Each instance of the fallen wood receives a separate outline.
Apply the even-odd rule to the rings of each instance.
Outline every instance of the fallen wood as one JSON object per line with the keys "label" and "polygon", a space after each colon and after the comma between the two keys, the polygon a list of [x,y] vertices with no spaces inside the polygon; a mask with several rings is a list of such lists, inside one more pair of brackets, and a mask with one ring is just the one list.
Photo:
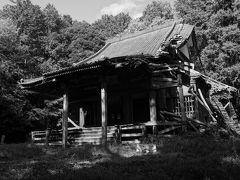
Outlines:
{"label": "fallen wood", "polygon": [[204,98],[202,93],[200,89],[198,89],[199,94],[201,99],[205,106],[210,112],[211,110]]}
{"label": "fallen wood", "polygon": [[230,102],[228,102],[224,107],[225,110],[229,104],[230,106]]}
{"label": "fallen wood", "polygon": [[160,111],[160,113],[171,116],[176,117],[181,119],[181,116],[178,115],[167,111]]}
{"label": "fallen wood", "polygon": [[192,94],[198,101],[208,112],[209,114],[212,118],[214,122],[217,122],[216,118],[213,116],[213,113],[209,107],[205,105],[206,102],[204,98],[202,97],[204,99],[205,103],[203,102],[202,101],[193,91],[192,89],[189,89]]}
{"label": "fallen wood", "polygon": [[80,126],[79,126],[73,121],[68,117],[68,122],[69,122],[76,128],[80,128]]}
{"label": "fallen wood", "polygon": [[189,121],[186,122],[197,132],[199,132],[199,130]]}
{"label": "fallen wood", "polygon": [[180,126],[176,126],[174,127],[170,127],[158,132],[158,134],[163,134],[171,131],[182,127]]}
{"label": "fallen wood", "polygon": [[187,118],[188,121],[191,121],[196,123],[200,125],[207,126],[209,126],[207,124],[195,119]]}

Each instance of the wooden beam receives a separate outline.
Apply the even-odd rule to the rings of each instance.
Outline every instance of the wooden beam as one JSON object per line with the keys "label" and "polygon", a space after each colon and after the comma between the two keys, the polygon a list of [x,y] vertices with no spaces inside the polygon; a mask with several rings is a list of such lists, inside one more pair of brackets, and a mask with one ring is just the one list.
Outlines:
{"label": "wooden beam", "polygon": [[107,89],[106,81],[102,81],[101,84],[101,111],[102,127],[102,144],[106,146],[107,144],[107,117],[108,113],[107,108],[107,92],[106,87]]}
{"label": "wooden beam", "polygon": [[[181,117],[183,122],[186,122],[186,116],[184,102],[183,88],[182,85],[182,76],[181,74],[177,74],[178,84],[178,89],[180,104],[181,113]],[[183,130],[185,131],[186,129],[187,128],[183,126]]]}
{"label": "wooden beam", "polygon": [[[153,122],[157,122],[157,112],[156,108],[157,110],[156,105],[156,91],[152,90],[151,90],[149,94],[149,99],[150,115],[150,121]],[[153,134],[157,134],[157,127],[155,126],[153,126]]]}
{"label": "wooden beam", "polygon": [[68,122],[70,122],[75,128],[79,128],[79,126],[73,121],[68,117]]}
{"label": "wooden beam", "polygon": [[68,110],[69,102],[68,93],[66,90],[63,96],[63,108],[62,123],[62,132],[63,130],[62,137],[62,144],[63,148],[66,148],[67,144],[68,128]]}

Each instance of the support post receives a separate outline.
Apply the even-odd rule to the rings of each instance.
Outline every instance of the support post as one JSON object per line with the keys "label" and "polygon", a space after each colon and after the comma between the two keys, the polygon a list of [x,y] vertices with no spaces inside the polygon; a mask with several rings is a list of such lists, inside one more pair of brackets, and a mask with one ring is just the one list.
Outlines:
{"label": "support post", "polygon": [[183,131],[186,131],[186,116],[184,102],[183,88],[182,85],[182,75],[180,74],[177,75],[178,85],[178,90],[180,103],[181,117],[184,124],[183,127]]}
{"label": "support post", "polygon": [[107,89],[106,91],[107,86],[105,81],[102,81],[101,86],[101,111],[102,127],[102,143],[105,147],[107,144],[107,114],[108,116],[107,109]]}
{"label": "support post", "polygon": [[63,108],[62,123],[62,132],[63,130],[62,137],[62,144],[63,148],[66,148],[67,144],[68,128],[68,113],[69,99],[67,91],[66,90],[63,96]]}
{"label": "support post", "polygon": [[[194,100],[194,112],[195,118],[199,120],[199,106],[198,101],[195,97]],[[190,85],[193,86],[193,89],[196,93],[197,91],[197,89],[196,80],[191,78]]]}
{"label": "support post", "polygon": [[156,92],[153,90],[151,90],[149,95],[149,99],[150,113],[150,120],[153,124],[153,134],[156,135],[157,133],[157,125],[156,127],[157,121],[157,117],[156,102]]}
{"label": "support post", "polygon": [[80,127],[84,127],[85,121],[85,117],[83,108],[81,107],[79,110],[79,125]]}

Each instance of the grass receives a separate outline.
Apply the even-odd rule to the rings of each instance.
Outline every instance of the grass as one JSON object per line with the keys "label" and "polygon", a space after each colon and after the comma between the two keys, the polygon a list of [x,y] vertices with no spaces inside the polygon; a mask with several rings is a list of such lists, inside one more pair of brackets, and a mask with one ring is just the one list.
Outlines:
{"label": "grass", "polygon": [[149,144],[153,143],[157,145],[157,153],[152,154],[148,154],[136,152],[136,145],[119,145],[113,144],[105,148],[98,146],[89,146],[69,148],[65,150],[59,147],[42,147],[26,144],[4,145],[0,145],[0,179],[50,179],[127,179],[194,179],[198,180],[231,179],[239,179],[240,171],[240,160],[239,156],[240,150],[240,140],[234,138],[228,139],[221,139],[208,136],[192,135],[187,135],[183,136],[151,138],[143,141]]}

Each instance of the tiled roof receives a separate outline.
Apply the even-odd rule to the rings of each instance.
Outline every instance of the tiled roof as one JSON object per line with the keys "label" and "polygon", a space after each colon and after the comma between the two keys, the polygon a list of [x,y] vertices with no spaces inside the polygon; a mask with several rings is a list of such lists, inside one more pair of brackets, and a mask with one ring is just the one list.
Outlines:
{"label": "tiled roof", "polygon": [[149,30],[132,34],[122,37],[118,37],[111,40],[107,42],[105,46],[98,52],[94,55],[86,59],[79,63],[75,64],[76,66],[87,63],[92,63],[98,61],[102,61],[105,57],[111,59],[111,58],[128,56],[143,55],[147,55],[156,56],[158,51],[161,46],[163,42],[168,42],[173,36],[177,34],[182,36],[182,43],[184,43],[184,40],[188,39],[192,32],[194,27],[190,25],[186,24],[179,24],[174,23],[163,26],[160,26]]}
{"label": "tiled roof", "polygon": [[83,71],[91,69],[95,69],[100,67],[105,64],[105,59],[111,60],[111,58],[131,56],[137,56],[139,55],[145,57],[156,57],[160,48],[163,44],[167,44],[170,40],[174,38],[175,35],[180,35],[181,39],[177,46],[183,45],[193,32],[194,26],[186,24],[182,24],[172,23],[170,24],[162,25],[148,30],[135,33],[119,37],[109,40],[103,48],[98,52],[92,56],[78,63],[71,67],[65,68],[55,71],[44,74],[43,77],[31,80],[26,80],[20,83],[23,86],[31,86],[31,85],[44,83],[48,80],[56,77],[69,74],[74,72]]}

